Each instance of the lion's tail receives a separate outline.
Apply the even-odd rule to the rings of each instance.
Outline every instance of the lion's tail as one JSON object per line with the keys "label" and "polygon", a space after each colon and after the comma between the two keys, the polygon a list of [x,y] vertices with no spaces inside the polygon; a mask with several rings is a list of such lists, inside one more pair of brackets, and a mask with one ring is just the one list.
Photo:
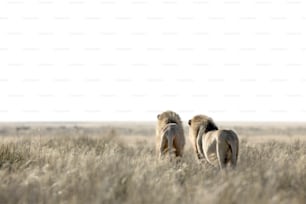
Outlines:
{"label": "lion's tail", "polygon": [[173,144],[175,137],[176,136],[178,132],[177,128],[178,128],[176,123],[170,123],[164,128],[162,138],[162,146],[164,146],[164,144],[167,140],[168,151],[170,159],[172,158],[173,150]]}

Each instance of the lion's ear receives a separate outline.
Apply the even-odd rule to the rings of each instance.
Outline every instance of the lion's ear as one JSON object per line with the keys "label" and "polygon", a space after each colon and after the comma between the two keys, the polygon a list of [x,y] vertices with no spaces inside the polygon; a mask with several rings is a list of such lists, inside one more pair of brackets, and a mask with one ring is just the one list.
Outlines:
{"label": "lion's ear", "polygon": [[158,120],[160,118],[160,114],[158,114],[157,117]]}
{"label": "lion's ear", "polygon": [[190,126],[192,121],[190,119],[188,122],[189,126]]}

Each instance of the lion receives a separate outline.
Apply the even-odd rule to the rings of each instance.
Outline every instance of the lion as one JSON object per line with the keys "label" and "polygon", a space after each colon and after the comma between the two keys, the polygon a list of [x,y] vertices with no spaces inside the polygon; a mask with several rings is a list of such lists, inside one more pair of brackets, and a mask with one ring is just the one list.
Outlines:
{"label": "lion", "polygon": [[156,152],[160,159],[167,152],[169,153],[170,160],[172,158],[172,154],[174,153],[176,157],[182,157],[185,143],[185,139],[183,127],[182,122],[179,115],[176,113],[172,111],[166,111],[162,113],[157,115],[156,136]]}
{"label": "lion", "polygon": [[225,168],[229,162],[232,168],[235,168],[237,163],[239,147],[239,140],[237,134],[233,130],[219,129],[212,119],[205,115],[195,115],[192,119],[188,121],[189,127],[189,138],[191,142],[195,152],[199,160],[205,159],[214,166],[219,166],[221,170]]}

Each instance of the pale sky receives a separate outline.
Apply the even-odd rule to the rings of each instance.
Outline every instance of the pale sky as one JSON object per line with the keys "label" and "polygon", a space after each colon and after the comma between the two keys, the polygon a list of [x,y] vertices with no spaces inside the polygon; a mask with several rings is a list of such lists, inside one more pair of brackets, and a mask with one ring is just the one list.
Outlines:
{"label": "pale sky", "polygon": [[306,121],[306,25],[306,1],[258,1],[254,0],[240,1],[175,1],[95,0],[89,1],[81,0],[45,1],[23,0],[19,1],[3,0],[0,3],[0,121],[154,121],[158,113],[170,109],[180,114],[182,119],[186,121],[196,114],[206,114],[218,121]]}

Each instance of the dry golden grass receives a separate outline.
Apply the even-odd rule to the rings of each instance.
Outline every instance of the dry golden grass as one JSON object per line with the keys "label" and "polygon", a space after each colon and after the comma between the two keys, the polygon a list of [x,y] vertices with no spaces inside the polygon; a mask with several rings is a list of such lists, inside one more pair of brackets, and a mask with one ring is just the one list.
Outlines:
{"label": "dry golden grass", "polygon": [[183,158],[180,162],[170,162],[166,160],[156,160],[153,133],[151,137],[131,136],[121,136],[116,129],[98,134],[76,133],[75,128],[69,132],[60,130],[58,135],[45,136],[37,130],[26,136],[19,134],[19,136],[0,136],[0,203],[102,203],[177,203],[267,203],[299,203],[304,204],[306,200],[306,140],[287,136],[278,137],[271,135],[270,140],[263,136],[259,142],[253,142],[250,136],[241,136],[240,151],[237,169],[234,171],[228,170],[224,176],[216,169],[207,164],[199,164],[188,145]]}

